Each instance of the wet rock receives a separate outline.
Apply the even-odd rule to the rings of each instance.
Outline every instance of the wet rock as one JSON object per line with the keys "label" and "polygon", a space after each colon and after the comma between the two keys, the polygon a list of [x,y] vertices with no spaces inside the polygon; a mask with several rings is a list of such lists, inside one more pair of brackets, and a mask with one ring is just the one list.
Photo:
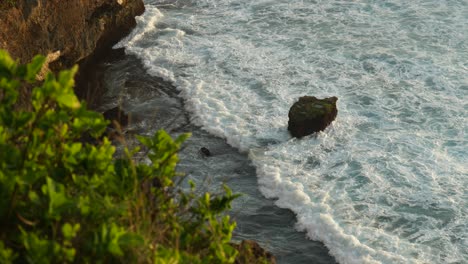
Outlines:
{"label": "wet rock", "polygon": [[276,258],[269,252],[260,246],[256,241],[250,240],[244,240],[239,244],[233,244],[233,246],[240,252],[235,261],[235,264],[242,264],[261,263],[265,263],[276,264]]}
{"label": "wet rock", "polygon": [[299,138],[325,129],[336,117],[337,111],[336,103],[338,99],[337,97],[332,97],[321,99],[319,99],[313,96],[302,96],[290,109],[289,114],[288,129],[292,136]]}
{"label": "wet rock", "polygon": [[201,153],[204,157],[208,157],[212,155],[210,151],[210,150],[205,147],[202,147],[200,150]]}

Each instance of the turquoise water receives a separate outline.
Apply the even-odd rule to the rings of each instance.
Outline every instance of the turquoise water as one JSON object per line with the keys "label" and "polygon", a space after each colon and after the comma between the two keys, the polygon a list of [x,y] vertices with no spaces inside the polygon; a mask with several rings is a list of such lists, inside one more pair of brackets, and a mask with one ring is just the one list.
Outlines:
{"label": "turquoise water", "polygon": [[[275,200],[276,206],[289,209],[297,215],[296,230],[305,231],[309,239],[322,241],[339,263],[468,263],[468,138],[467,134],[468,98],[468,1],[396,1],[288,1],[206,0],[202,1],[146,1],[147,12],[138,19],[138,25],[130,37],[120,43],[128,52],[141,58],[149,73],[172,81],[181,92],[186,108],[206,131],[226,139],[229,144],[248,154],[256,169],[258,187],[264,196]],[[287,131],[287,114],[290,106],[302,95],[314,95],[320,97],[337,96],[339,112],[334,124],[322,133],[299,140],[291,139]]]}

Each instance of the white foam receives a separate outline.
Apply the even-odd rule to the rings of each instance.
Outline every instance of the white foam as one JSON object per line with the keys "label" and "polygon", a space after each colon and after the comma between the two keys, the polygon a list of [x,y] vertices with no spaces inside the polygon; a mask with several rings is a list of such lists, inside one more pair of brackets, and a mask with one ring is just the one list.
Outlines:
{"label": "white foam", "polygon": [[[180,89],[195,122],[211,133],[226,139],[228,143],[248,153],[257,169],[259,188],[266,198],[276,199],[277,206],[292,210],[297,216],[297,228],[307,232],[308,237],[324,242],[339,263],[454,263],[468,259],[468,227],[467,166],[466,102],[468,93],[466,72],[468,24],[465,5],[459,1],[409,1],[397,0],[378,2],[358,1],[348,2],[318,1],[314,3],[303,1],[220,1],[199,1],[181,9],[167,9],[167,15],[149,4],[133,34],[120,44],[128,51],[139,56],[150,73],[171,81]],[[335,95],[339,97],[339,114],[332,126],[315,137],[308,137],[301,140],[290,139],[286,129],[288,108],[296,99],[306,93],[321,97]]]}
{"label": "white foam", "polygon": [[114,46],[114,48],[122,48],[125,46],[137,46],[139,40],[140,42],[147,33],[156,31],[156,26],[157,22],[161,20],[165,16],[156,8],[147,5],[145,15],[141,16],[138,16],[135,18],[138,25],[146,25],[143,27],[139,26],[134,29],[130,34]]}

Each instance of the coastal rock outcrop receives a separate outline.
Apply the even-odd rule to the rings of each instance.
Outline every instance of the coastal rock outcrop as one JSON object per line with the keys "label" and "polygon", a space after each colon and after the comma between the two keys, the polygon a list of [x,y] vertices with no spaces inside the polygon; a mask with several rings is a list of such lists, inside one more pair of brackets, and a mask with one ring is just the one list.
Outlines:
{"label": "coastal rock outcrop", "polygon": [[336,103],[338,98],[333,96],[328,98],[320,99],[313,96],[302,96],[290,109],[289,114],[288,129],[292,136],[299,138],[325,129],[336,117],[337,111]]}
{"label": "coastal rock outcrop", "polygon": [[276,258],[269,252],[260,246],[256,241],[250,240],[244,240],[239,244],[233,244],[234,247],[239,251],[239,255],[237,257],[234,263],[238,264],[263,263],[276,264]]}
{"label": "coastal rock outcrop", "polygon": [[79,76],[84,77],[83,71],[88,65],[92,65],[98,56],[104,56],[107,50],[118,41],[130,32],[132,28],[136,25],[135,16],[142,14],[144,10],[143,0],[17,0],[0,3],[0,48],[8,51],[12,57],[17,59],[22,63],[30,61],[33,56],[37,54],[47,55],[52,54],[60,54],[57,58],[48,65],[52,71],[68,68],[75,64],[80,64]]}

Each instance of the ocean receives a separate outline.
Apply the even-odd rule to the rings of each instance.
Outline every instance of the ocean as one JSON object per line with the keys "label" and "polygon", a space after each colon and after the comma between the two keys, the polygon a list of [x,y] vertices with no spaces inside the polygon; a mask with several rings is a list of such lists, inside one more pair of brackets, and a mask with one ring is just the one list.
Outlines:
{"label": "ocean", "polygon": [[[118,44],[128,55],[139,57],[147,74],[162,78],[176,86],[184,110],[189,114],[190,123],[200,128],[198,137],[213,145],[216,153],[223,153],[227,147],[216,147],[215,140],[224,141],[235,149],[222,157],[223,163],[203,161],[197,170],[224,175],[219,181],[233,183],[237,190],[260,191],[262,197],[247,195],[235,204],[242,219],[265,207],[272,212],[290,212],[294,213],[264,214],[254,220],[265,226],[271,225],[270,234],[286,225],[305,240],[293,239],[279,232],[267,247],[274,251],[295,240],[299,246],[319,240],[338,263],[468,263],[468,143],[467,128],[468,106],[468,0],[381,0],[329,1],[321,0],[198,0],[163,1],[146,0],[146,13],[137,18],[138,25],[131,35]],[[291,138],[287,130],[289,107],[303,95],[322,97],[335,96],[339,97],[337,119],[325,131],[300,139]],[[146,94],[142,93],[132,111],[144,108],[159,101],[144,101]],[[249,170],[253,180],[246,182],[235,177]],[[281,263],[306,263],[290,256],[281,258]],[[154,127],[150,117],[141,124],[149,133]],[[186,155],[187,159],[201,159],[195,155]],[[282,223],[275,222],[276,217],[286,219]],[[272,204],[258,208],[258,203]]]}

